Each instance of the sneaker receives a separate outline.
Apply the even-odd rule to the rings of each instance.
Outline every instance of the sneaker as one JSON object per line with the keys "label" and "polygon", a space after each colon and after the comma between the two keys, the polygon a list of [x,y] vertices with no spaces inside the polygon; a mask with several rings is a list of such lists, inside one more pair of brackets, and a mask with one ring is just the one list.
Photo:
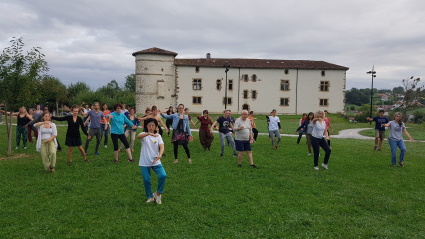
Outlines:
{"label": "sneaker", "polygon": [[238,154],[233,154],[234,157],[238,157]]}
{"label": "sneaker", "polygon": [[118,163],[118,160],[113,160],[114,163]]}
{"label": "sneaker", "polygon": [[328,165],[327,164],[323,164],[322,162],[322,167],[326,169],[327,170],[328,169]]}
{"label": "sneaker", "polygon": [[101,155],[97,152],[93,153],[98,156]]}
{"label": "sneaker", "polygon": [[150,203],[155,201],[155,197],[151,196],[153,197],[148,198],[146,202],[146,203]]}
{"label": "sneaker", "polygon": [[243,166],[240,164],[238,164],[238,167],[241,168]]}
{"label": "sneaker", "polygon": [[374,151],[375,151],[379,148],[377,146],[374,146]]}
{"label": "sneaker", "polygon": [[106,148],[109,146],[105,145],[103,146]]}
{"label": "sneaker", "polygon": [[260,169],[254,164],[252,165],[249,166],[256,169]]}
{"label": "sneaker", "polygon": [[319,167],[317,166],[314,167],[315,170],[319,170]]}
{"label": "sneaker", "polygon": [[223,155],[221,152],[220,157],[224,157],[224,153]]}
{"label": "sneaker", "polygon": [[313,154],[309,153],[308,152],[308,156],[311,156]]}
{"label": "sneaker", "polygon": [[192,164],[192,160],[190,159],[188,159],[188,163],[191,164]]}
{"label": "sneaker", "polygon": [[161,196],[163,195],[157,195],[157,192],[155,192],[154,194],[153,192],[153,197],[154,197],[157,204],[162,204],[162,201]]}
{"label": "sneaker", "polygon": [[17,149],[19,149],[19,147],[14,148]]}
{"label": "sneaker", "polygon": [[128,162],[132,163],[130,162],[135,162],[135,160],[133,159],[128,159]]}
{"label": "sneaker", "polygon": [[27,149],[27,147],[24,147],[24,149]]}

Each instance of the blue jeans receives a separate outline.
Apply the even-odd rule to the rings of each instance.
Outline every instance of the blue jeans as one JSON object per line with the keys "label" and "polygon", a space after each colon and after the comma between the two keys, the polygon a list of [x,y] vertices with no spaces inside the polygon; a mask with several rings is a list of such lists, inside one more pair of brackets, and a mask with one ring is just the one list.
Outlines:
{"label": "blue jeans", "polygon": [[396,165],[396,159],[397,147],[400,148],[400,154],[399,161],[402,162],[404,161],[405,151],[406,153],[406,148],[403,140],[396,140],[388,139],[389,144],[391,149],[391,159],[392,165]]}
{"label": "blue jeans", "polygon": [[281,134],[280,136],[279,130],[272,130],[274,131],[269,130],[269,136],[271,140],[272,147],[273,147],[275,142],[274,141],[275,136],[278,139],[276,143],[277,146],[279,144],[281,139]]}
{"label": "blue jeans", "polygon": [[221,145],[221,154],[224,154],[225,143],[225,139],[227,139],[229,143],[233,150],[233,153],[234,155],[237,154],[235,147],[235,143],[233,139],[231,131],[226,134],[220,132],[219,134]]}
{"label": "blue jeans", "polygon": [[160,165],[149,167],[140,166],[141,171],[144,183],[145,190],[146,194],[146,197],[149,198],[153,197],[151,180],[150,169],[151,169],[157,174],[158,178],[158,187],[157,192],[162,194],[164,191],[164,187],[166,179],[166,173],[161,163]]}

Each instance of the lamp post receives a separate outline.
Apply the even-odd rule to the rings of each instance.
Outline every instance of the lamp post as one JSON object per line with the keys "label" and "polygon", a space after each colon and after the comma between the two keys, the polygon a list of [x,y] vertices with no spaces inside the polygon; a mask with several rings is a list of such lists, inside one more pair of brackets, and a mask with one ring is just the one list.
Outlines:
{"label": "lamp post", "polygon": [[[372,70],[367,72],[367,74],[371,74],[372,83],[371,84],[370,102],[370,118],[372,118],[372,108],[373,100],[372,102],[373,98],[373,80],[376,76],[376,71],[374,71],[374,66],[373,64]],[[370,124],[372,123],[371,121]]]}
{"label": "lamp post", "polygon": [[225,65],[222,66],[226,68],[225,70],[226,76],[225,80],[226,78],[225,87],[225,109],[227,109],[227,105],[228,101],[227,96],[227,91],[228,85],[227,72],[229,71],[230,65],[229,66],[227,61],[226,60]]}

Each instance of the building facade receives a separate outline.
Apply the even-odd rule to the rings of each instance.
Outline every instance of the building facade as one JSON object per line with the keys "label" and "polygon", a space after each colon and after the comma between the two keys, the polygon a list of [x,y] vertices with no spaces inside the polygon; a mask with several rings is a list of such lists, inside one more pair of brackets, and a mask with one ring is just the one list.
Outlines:
{"label": "building facade", "polygon": [[300,114],[320,109],[327,110],[332,113],[344,112],[345,106],[345,96],[346,72],[349,68],[321,61],[279,60],[255,59],[237,59],[211,58],[208,53],[206,58],[194,59],[176,59],[177,53],[157,48],[152,48],[133,53],[136,59],[136,107],[139,112],[145,108],[156,104],[161,110],[182,103],[193,112],[201,112],[206,108],[212,113],[220,113],[226,108],[238,114],[244,109],[252,110],[260,114],[270,113],[272,109],[276,109],[279,114]]}

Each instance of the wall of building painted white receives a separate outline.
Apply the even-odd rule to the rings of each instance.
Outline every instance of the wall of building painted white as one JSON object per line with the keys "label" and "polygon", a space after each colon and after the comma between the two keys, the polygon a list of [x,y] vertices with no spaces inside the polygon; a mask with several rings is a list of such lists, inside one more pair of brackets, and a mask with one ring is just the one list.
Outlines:
{"label": "wall of building painted white", "polygon": [[[273,109],[277,110],[278,114],[300,114],[311,111],[315,112],[319,109],[327,110],[332,113],[344,111],[345,103],[344,104],[345,92],[346,72],[342,70],[326,70],[324,76],[322,76],[322,70],[304,70],[288,69],[287,74],[284,69],[270,69],[230,68],[227,75],[228,83],[232,80],[233,89],[227,91],[227,97],[232,97],[232,103],[226,107],[234,112],[241,112],[242,108],[244,104],[248,105],[249,109],[261,114],[268,113]],[[226,80],[225,68],[204,67],[200,67],[197,73],[195,66],[178,66],[176,70],[177,74],[177,85],[178,103],[182,103],[193,112],[200,112],[204,109],[208,109],[212,113],[221,113],[225,107],[223,103],[223,99],[225,95],[225,78]],[[320,91],[320,81],[329,81],[329,91],[325,92]],[[193,79],[201,79],[201,90],[193,90]],[[289,91],[282,91],[280,85],[282,80],[289,80]],[[288,98],[288,106],[280,106],[281,98]],[[193,97],[201,97],[202,104],[193,104]],[[328,99],[328,106],[319,106],[320,99]],[[217,90],[216,86],[218,78],[221,80],[221,90]],[[248,98],[244,100],[243,96],[244,90],[248,90]],[[252,99],[252,93],[255,89],[257,93],[257,99]],[[243,75],[248,75],[248,81],[244,82]],[[254,74],[257,78],[255,82],[252,80]]]}
{"label": "wall of building painted white", "polygon": [[146,108],[155,105],[162,111],[167,110],[169,106],[176,106],[176,92],[174,56],[170,55],[148,54],[139,54],[135,56],[136,66],[136,111],[140,114],[144,112]]}

